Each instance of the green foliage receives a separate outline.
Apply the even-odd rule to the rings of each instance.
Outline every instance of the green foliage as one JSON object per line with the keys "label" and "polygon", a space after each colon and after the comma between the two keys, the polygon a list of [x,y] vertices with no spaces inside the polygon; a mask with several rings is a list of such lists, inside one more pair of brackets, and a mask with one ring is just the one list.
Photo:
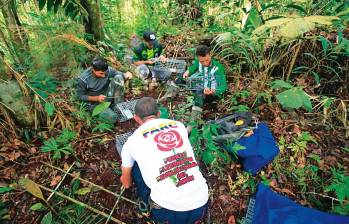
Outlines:
{"label": "green foliage", "polygon": [[47,71],[41,70],[40,71],[34,74],[29,76],[29,84],[33,90],[43,98],[47,98],[51,93],[55,93],[57,88],[58,81],[50,75],[45,72]]}
{"label": "green foliage", "polygon": [[87,17],[88,13],[82,6],[79,2],[80,1],[72,0],[38,0],[39,6],[39,10],[43,10],[46,4],[47,8],[47,11],[52,11],[56,14],[60,8],[63,9],[65,14],[73,19],[77,17],[78,16],[82,16]]}
{"label": "green foliage", "polygon": [[92,132],[96,132],[97,131],[101,133],[108,131],[112,131],[112,130],[114,126],[113,124],[103,122],[99,122],[92,130]]}
{"label": "green foliage", "polygon": [[311,136],[309,132],[302,132],[295,138],[293,138],[293,141],[289,144],[289,148],[290,148],[293,153],[294,151],[294,157],[298,156],[299,155],[303,157],[306,151],[307,147],[308,144],[311,143],[317,144],[317,142],[315,138]]}
{"label": "green foliage", "polygon": [[53,152],[53,158],[56,159],[60,159],[62,153],[66,155],[70,155],[75,151],[72,147],[70,142],[75,139],[76,135],[76,133],[68,129],[64,129],[60,135],[56,138],[51,138],[45,141],[43,146],[41,147],[41,151],[44,152]]}
{"label": "green foliage", "polygon": [[92,116],[96,116],[101,113],[109,107],[111,103],[109,102],[103,102],[99,104],[94,108],[94,109],[92,113]]}
{"label": "green foliage", "polygon": [[337,196],[341,204],[343,204],[346,199],[348,204],[349,196],[349,176],[345,175],[343,171],[337,170],[332,168],[332,175],[333,175],[332,179],[332,183],[325,188],[325,190],[326,192],[333,191]]}
{"label": "green foliage", "polygon": [[49,224],[53,223],[53,217],[51,212],[48,212],[42,219],[40,223],[41,224]]}
{"label": "green foliage", "polygon": [[277,80],[273,82],[272,83],[272,89],[280,88],[284,88],[288,89],[276,95],[277,99],[284,108],[299,109],[300,107],[304,107],[307,111],[311,112],[312,110],[312,103],[311,103],[309,95],[305,93],[302,89],[302,87],[295,87],[290,84],[285,82],[281,80]]}
{"label": "green foliage", "polygon": [[294,39],[313,29],[318,25],[332,25],[333,20],[337,20],[340,18],[333,16],[309,16],[307,17],[295,17],[281,18],[269,20],[263,25],[254,30],[253,34],[257,36],[267,32],[269,30],[274,28],[278,30],[275,33],[276,38],[287,39]]}
{"label": "green foliage", "polygon": [[1,194],[12,191],[13,190],[15,189],[13,187],[9,187],[1,186],[0,189],[0,194]]}
{"label": "green foliage", "polygon": [[11,218],[8,210],[7,210],[4,202],[0,201],[0,221],[11,220]]}
{"label": "green foliage", "polygon": [[206,164],[219,169],[222,166],[230,162],[230,157],[228,152],[217,147],[213,140],[213,136],[217,134],[217,125],[211,124],[207,124],[199,129],[194,127],[190,136],[190,141],[193,147],[197,157],[201,158]]}
{"label": "green foliage", "polygon": [[55,106],[53,104],[46,102],[44,107],[46,112],[49,117],[50,117],[54,114],[55,108]]}
{"label": "green foliage", "polygon": [[44,205],[41,203],[37,203],[33,205],[30,207],[30,210],[34,211],[38,211],[45,210],[46,209]]}
{"label": "green foliage", "polygon": [[243,91],[238,91],[233,94],[233,95],[230,99],[231,103],[230,107],[227,109],[230,111],[234,111],[245,112],[250,110],[250,109],[247,105],[243,104],[240,104],[240,101],[245,99],[249,97],[250,96],[250,92],[246,90],[241,90]]}

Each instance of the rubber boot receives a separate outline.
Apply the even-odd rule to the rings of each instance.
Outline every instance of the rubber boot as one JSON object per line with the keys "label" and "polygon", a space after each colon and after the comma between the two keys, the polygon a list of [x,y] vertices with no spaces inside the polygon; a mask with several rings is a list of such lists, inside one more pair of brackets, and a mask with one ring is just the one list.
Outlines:
{"label": "rubber boot", "polygon": [[[201,119],[202,115],[203,108],[202,110],[202,108],[197,106],[193,106],[192,109],[190,117],[190,123],[192,123]],[[192,124],[189,124],[187,127],[188,134],[190,134],[192,130],[193,127]]]}

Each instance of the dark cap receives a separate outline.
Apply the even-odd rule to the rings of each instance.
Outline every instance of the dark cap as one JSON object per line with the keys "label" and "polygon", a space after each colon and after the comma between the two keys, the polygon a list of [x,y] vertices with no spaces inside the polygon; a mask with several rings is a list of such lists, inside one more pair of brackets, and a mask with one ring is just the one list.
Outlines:
{"label": "dark cap", "polygon": [[155,33],[154,32],[150,30],[147,30],[143,32],[143,37],[145,41],[155,41],[156,39]]}

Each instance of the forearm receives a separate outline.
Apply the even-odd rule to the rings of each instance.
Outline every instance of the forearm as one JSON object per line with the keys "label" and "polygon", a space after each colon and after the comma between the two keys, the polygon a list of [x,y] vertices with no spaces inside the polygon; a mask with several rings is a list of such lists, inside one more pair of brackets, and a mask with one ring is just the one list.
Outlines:
{"label": "forearm", "polygon": [[134,65],[138,66],[142,64],[148,64],[148,61],[139,60],[141,61],[136,61],[135,60]]}
{"label": "forearm", "polygon": [[87,101],[94,102],[99,102],[99,96],[87,96]]}
{"label": "forearm", "polygon": [[131,176],[132,171],[132,167],[122,167],[122,176],[120,178],[121,181],[123,186],[126,188],[127,188],[131,187],[132,183],[132,174]]}

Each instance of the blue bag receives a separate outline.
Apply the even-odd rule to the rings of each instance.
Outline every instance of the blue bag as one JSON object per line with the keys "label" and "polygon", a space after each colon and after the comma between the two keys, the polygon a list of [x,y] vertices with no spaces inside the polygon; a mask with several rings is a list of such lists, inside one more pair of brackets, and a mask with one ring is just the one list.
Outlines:
{"label": "blue bag", "polygon": [[266,123],[259,123],[256,129],[254,129],[254,134],[248,137],[242,137],[236,142],[246,148],[238,151],[237,150],[237,154],[242,163],[244,170],[253,174],[254,175],[258,173],[262,168],[273,160],[275,156],[279,153],[279,149],[271,132],[268,127]]}
{"label": "blue bag", "polygon": [[309,208],[304,207],[298,204],[286,197],[278,194],[273,191],[267,186],[263,184],[259,184],[256,195],[253,211],[253,219],[252,223],[255,224],[349,224],[349,216],[344,216],[336,215],[324,212]]}

